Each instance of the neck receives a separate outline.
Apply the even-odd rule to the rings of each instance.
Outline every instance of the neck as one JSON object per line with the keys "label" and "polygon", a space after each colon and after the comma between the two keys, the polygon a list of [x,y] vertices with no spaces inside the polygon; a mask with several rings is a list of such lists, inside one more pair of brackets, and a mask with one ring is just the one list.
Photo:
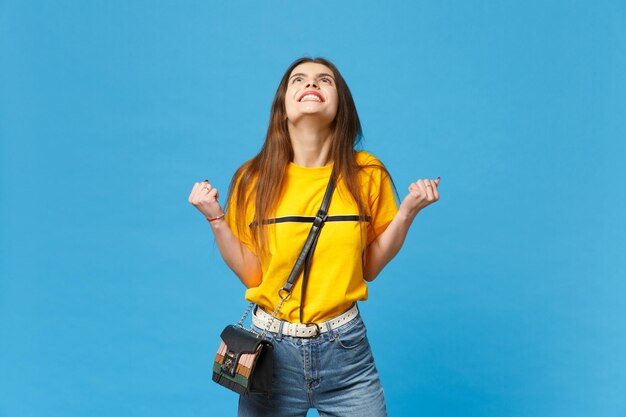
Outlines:
{"label": "neck", "polygon": [[296,125],[289,122],[288,129],[294,154],[293,163],[300,166],[310,168],[326,166],[329,162],[331,139],[332,132],[329,126],[320,127],[320,126],[301,124]]}

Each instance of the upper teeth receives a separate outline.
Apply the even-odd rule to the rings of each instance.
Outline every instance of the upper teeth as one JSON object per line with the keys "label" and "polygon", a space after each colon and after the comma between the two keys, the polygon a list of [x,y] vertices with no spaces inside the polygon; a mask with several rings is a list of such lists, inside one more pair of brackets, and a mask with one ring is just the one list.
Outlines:
{"label": "upper teeth", "polygon": [[302,97],[300,101],[316,101],[321,102],[321,98],[316,95],[312,94],[308,94],[303,97]]}

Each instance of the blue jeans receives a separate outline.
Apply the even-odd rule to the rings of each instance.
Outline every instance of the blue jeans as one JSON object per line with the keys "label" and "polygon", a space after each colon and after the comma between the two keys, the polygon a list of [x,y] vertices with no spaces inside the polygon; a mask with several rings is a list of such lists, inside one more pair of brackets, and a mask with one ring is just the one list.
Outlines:
{"label": "blue jeans", "polygon": [[[301,417],[306,416],[308,408],[316,408],[322,417],[337,416],[380,417],[387,416],[384,394],[367,337],[365,326],[360,315],[354,319],[336,329],[322,334],[315,338],[296,338],[268,333],[268,339],[272,341],[274,348],[274,377],[271,397],[255,394],[240,396],[238,417]],[[253,330],[260,332],[259,328],[253,325]]]}

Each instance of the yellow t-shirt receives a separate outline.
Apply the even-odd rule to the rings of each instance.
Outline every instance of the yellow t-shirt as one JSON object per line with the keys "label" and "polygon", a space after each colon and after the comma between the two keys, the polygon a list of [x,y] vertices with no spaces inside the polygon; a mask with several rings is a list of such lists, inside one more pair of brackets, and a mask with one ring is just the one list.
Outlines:
{"label": "yellow t-shirt", "polygon": [[[359,178],[364,199],[371,222],[349,218],[332,216],[359,216],[356,203],[341,180],[337,184],[328,211],[329,219],[323,226],[312,258],[302,317],[299,317],[302,291],[302,272],[293,288],[292,293],[283,305],[277,317],[292,322],[320,322],[338,315],[350,307],[355,301],[368,299],[368,290],[366,282],[363,278],[363,249],[384,231],[397,212],[397,206],[389,178],[378,167],[362,169]],[[269,252],[260,258],[263,276],[260,285],[246,290],[246,299],[257,304],[271,313],[280,300],[278,292],[286,282],[311,228],[313,218],[319,209],[332,169],[332,165],[316,168],[306,168],[290,163],[287,169],[283,192],[276,209],[274,219],[275,223],[269,226]],[[232,199],[225,219],[236,237],[254,252],[250,230],[239,236],[234,217],[235,211]],[[375,157],[364,151],[356,152],[356,160],[359,165],[381,164]],[[294,216],[311,217],[310,221],[285,218]],[[254,214],[254,207],[250,207],[245,211],[250,215]],[[246,224],[250,224],[253,220],[247,217]]]}

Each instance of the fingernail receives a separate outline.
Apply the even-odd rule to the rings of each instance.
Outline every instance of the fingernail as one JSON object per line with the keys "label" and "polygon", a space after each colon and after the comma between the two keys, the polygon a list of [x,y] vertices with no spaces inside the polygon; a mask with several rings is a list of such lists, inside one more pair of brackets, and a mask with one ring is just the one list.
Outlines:
{"label": "fingernail", "polygon": [[438,175],[437,180],[440,180],[440,176],[439,177]]}

